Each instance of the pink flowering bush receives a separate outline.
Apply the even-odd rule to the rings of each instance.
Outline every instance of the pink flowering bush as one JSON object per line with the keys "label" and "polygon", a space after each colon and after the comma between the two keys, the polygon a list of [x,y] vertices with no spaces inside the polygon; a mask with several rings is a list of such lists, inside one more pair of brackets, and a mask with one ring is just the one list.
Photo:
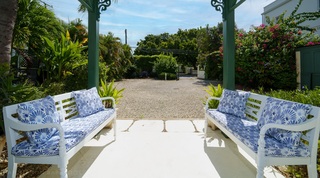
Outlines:
{"label": "pink flowering bush", "polygon": [[300,39],[300,35],[294,30],[289,29],[285,24],[276,24],[268,26],[263,24],[254,28],[247,33],[243,34],[244,33],[239,34],[236,40],[236,80],[238,84],[252,88],[256,88],[260,87],[276,89],[292,89],[296,88],[296,77],[295,54],[296,42]]}
{"label": "pink flowering bush", "polygon": [[320,16],[320,12],[296,13],[302,1],[300,0],[297,6],[289,17],[285,18],[284,13],[280,15],[276,22],[271,20],[267,16],[267,23],[270,25],[261,24],[260,26],[254,27],[248,32],[239,31],[236,36],[236,83],[246,87],[256,89],[263,86],[266,89],[281,89],[288,90],[295,89],[297,85],[296,80],[297,75],[296,70],[296,66],[295,51],[297,47],[315,45],[320,45],[320,37],[311,33],[315,30],[301,25],[304,21],[311,20],[317,20]]}
{"label": "pink flowering bush", "polygon": [[[246,88],[257,89],[261,87],[265,88],[266,90],[277,89],[289,90],[296,89],[297,85],[296,79],[297,75],[296,70],[296,65],[295,52],[298,47],[316,45],[320,45],[320,37],[314,34],[315,29],[300,25],[306,21],[311,21],[320,18],[320,12],[308,12],[296,13],[303,0],[299,0],[297,7],[294,10],[289,16],[285,18],[283,13],[278,17],[277,21],[271,20],[266,16],[268,25],[264,24],[254,27],[248,32],[236,29],[236,67],[235,65],[236,83],[242,88]],[[212,62],[206,66],[212,65],[219,66],[213,69],[218,73],[222,73],[223,53],[223,46],[220,49],[210,54],[210,59],[215,62]]]}

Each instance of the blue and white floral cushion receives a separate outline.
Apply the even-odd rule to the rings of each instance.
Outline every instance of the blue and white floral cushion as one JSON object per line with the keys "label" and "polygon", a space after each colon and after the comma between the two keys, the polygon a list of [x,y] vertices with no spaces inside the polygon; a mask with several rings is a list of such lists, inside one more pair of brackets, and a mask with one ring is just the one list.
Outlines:
{"label": "blue and white floral cushion", "polygon": [[222,98],[218,106],[217,110],[224,113],[231,114],[237,116],[241,118],[245,118],[246,117],[245,113],[245,109],[246,103],[250,94],[250,92],[238,91],[234,91],[226,89],[224,89],[222,94]]}
{"label": "blue and white floral cushion", "polygon": [[84,117],[95,113],[100,111],[104,110],[104,105],[103,107],[102,101],[97,91],[96,87],[94,87],[92,88],[87,90],[77,91],[73,92],[73,97],[75,98],[76,104],[78,111],[79,116]]}
{"label": "blue and white floral cushion", "polygon": [[[18,118],[21,122],[29,124],[36,124],[55,123],[59,123],[60,121],[59,115],[57,111],[56,110],[55,103],[52,97],[51,96],[47,96],[46,98],[19,104],[18,107],[17,111],[19,116]],[[30,143],[43,143],[50,139],[52,136],[57,130],[54,128],[44,128],[46,129],[41,129],[33,131],[30,131],[26,132],[26,134]]]}
{"label": "blue and white floral cushion", "polygon": [[[81,117],[70,119],[67,121],[60,123],[64,131],[65,139],[66,151],[68,151],[78,144],[89,134],[97,128],[104,122],[110,118],[113,113],[114,115],[115,109],[106,109],[106,110],[93,114],[87,117]],[[53,156],[59,154],[59,140],[60,142],[59,132],[55,132],[55,133],[49,140],[44,143],[40,144],[33,144],[26,141],[23,141],[19,143],[12,148],[11,153],[16,156],[22,156],[26,157],[37,156]]]}
{"label": "blue and white floral cushion", "polygon": [[[263,110],[261,118],[258,121],[258,126],[260,130],[265,124],[272,123],[282,124],[287,125],[298,124],[306,121],[308,115],[312,109],[311,105],[309,105],[276,99],[269,97],[267,100],[266,105]],[[272,128],[265,132],[283,143],[287,144],[291,146],[296,146],[300,145],[300,140],[302,133],[300,132],[296,132],[279,129]]]}

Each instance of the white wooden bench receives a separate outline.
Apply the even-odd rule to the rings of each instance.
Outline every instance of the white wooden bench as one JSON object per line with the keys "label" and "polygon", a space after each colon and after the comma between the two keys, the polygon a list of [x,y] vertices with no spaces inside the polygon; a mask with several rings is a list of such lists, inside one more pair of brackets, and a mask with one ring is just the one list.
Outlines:
{"label": "white wooden bench", "polygon": [[[258,121],[261,117],[266,106],[268,96],[251,93],[245,107],[245,112],[246,118],[240,118],[220,112],[216,109],[209,109],[208,106],[209,101],[213,99],[221,101],[222,98],[211,97],[207,100],[205,108],[205,133],[207,136],[207,130],[208,124],[212,124],[213,130],[218,128],[232,140],[254,160],[257,167],[257,178],[262,178],[265,166],[288,165],[307,165],[309,177],[315,178],[318,177],[317,170],[317,153],[320,122],[320,108],[313,106],[307,120],[299,124],[289,125],[270,123],[264,125],[261,129],[257,129]],[[277,128],[286,130],[303,132],[304,133],[300,139],[305,141],[297,147],[294,146],[290,147],[283,146],[277,147],[278,143],[265,132],[271,128]],[[295,151],[296,153],[291,153]],[[302,153],[297,155],[297,153]]]}
{"label": "white wooden bench", "polygon": [[[74,95],[70,92],[68,93],[52,96],[57,110],[60,116],[60,123],[33,124],[29,124],[21,122],[17,119],[18,115],[17,112],[18,104],[7,106],[3,108],[3,112],[5,125],[5,131],[7,140],[8,156],[8,173],[7,177],[16,177],[17,163],[48,164],[56,164],[60,169],[60,177],[67,177],[67,166],[69,159],[75,155],[82,147],[106,126],[112,123],[114,131],[114,140],[116,136],[116,112],[115,107],[116,107],[114,98],[108,97],[100,98],[104,102],[111,99],[112,104],[112,108],[106,108],[98,112],[85,117],[79,117]],[[57,148],[51,148],[47,150],[47,148],[40,148],[44,150],[34,151],[31,149],[37,149],[35,145],[31,146],[28,140],[22,141],[18,141],[25,136],[24,132],[41,129],[44,128],[54,128],[58,130],[56,134],[51,139],[56,138],[55,143],[51,143]],[[49,142],[44,144],[49,144]]]}

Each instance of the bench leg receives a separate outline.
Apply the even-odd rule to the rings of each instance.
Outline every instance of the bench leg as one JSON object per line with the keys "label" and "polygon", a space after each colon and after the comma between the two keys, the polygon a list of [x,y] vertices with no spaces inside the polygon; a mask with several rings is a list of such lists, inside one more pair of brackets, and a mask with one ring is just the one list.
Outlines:
{"label": "bench leg", "polygon": [[114,126],[112,126],[114,130],[114,140],[116,140],[116,138],[117,132],[116,134],[117,130],[116,131],[117,124],[116,123],[116,119],[114,119],[112,125]]}
{"label": "bench leg", "polygon": [[218,128],[215,124],[211,123],[209,123],[210,126],[213,131],[217,130]]}
{"label": "bench leg", "polygon": [[68,178],[67,169],[67,163],[63,162],[62,163],[61,162],[59,166],[58,164],[58,166],[60,170],[60,178]]}
{"label": "bench leg", "polygon": [[17,163],[14,162],[14,158],[12,155],[8,157],[8,171],[7,178],[14,178],[16,177],[17,167]]}
{"label": "bench leg", "polygon": [[258,163],[257,168],[257,173],[256,178],[264,178],[264,166],[262,164]]}
{"label": "bench leg", "polygon": [[208,138],[207,137],[208,123],[207,118],[205,118],[204,129],[204,139]]}
{"label": "bench leg", "polygon": [[317,169],[315,165],[317,164],[309,164],[307,165],[308,173],[308,177],[311,178],[317,178]]}

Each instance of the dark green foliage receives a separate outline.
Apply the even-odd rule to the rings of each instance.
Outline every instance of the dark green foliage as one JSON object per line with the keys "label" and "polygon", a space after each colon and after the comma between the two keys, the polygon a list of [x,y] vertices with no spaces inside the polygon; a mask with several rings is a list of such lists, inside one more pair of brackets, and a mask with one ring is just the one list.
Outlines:
{"label": "dark green foliage", "polygon": [[206,79],[210,79],[222,81],[223,77],[222,58],[220,55],[220,53],[214,52],[210,54],[206,57],[205,66],[205,74]]}
{"label": "dark green foliage", "polygon": [[8,70],[0,68],[0,109],[1,107],[0,114],[0,134],[4,133],[4,127],[3,112],[2,108],[5,106],[26,101],[28,101],[40,98],[44,96],[45,96],[44,92],[40,91],[39,88],[35,87],[30,83],[27,82],[29,81],[14,83],[14,76],[10,73],[4,72]]}
{"label": "dark green foliage", "polygon": [[205,71],[206,77],[207,79],[222,80],[222,60],[223,58],[221,54],[220,56],[219,49],[221,48],[222,44],[222,33],[223,27],[222,23],[218,23],[218,25],[213,27],[209,27],[208,24],[206,28],[200,28],[197,39],[198,49],[199,47],[199,53],[197,57],[198,64],[202,66],[205,66]]}
{"label": "dark green foliage", "polygon": [[[149,77],[155,77],[157,74],[159,78],[163,78],[159,75],[163,72],[171,73],[176,75],[177,65],[177,63],[172,56],[169,56],[162,54],[158,55],[151,55],[153,56],[145,55],[135,55],[134,58],[134,64],[132,67],[131,74],[128,76],[143,77],[142,74],[147,73]],[[153,73],[158,70],[160,72]]]}
{"label": "dark green foliage", "polygon": [[[88,65],[86,64],[84,65],[82,65],[76,68],[72,71],[72,75],[69,75],[63,80],[64,84],[65,92],[67,92],[84,89],[88,87]],[[99,65],[99,76],[100,80],[105,81],[107,81],[108,80],[107,73],[108,70],[105,63],[104,62],[100,62]]]}
{"label": "dark green foliage", "polygon": [[40,3],[42,2],[38,0],[18,0],[18,4],[19,8],[17,13],[17,17],[14,28],[13,35],[13,48],[24,49],[27,45],[29,54],[37,55],[43,53],[43,42],[42,38],[45,37],[52,39],[59,38],[60,33],[64,31],[61,25],[60,20],[56,17],[54,13]]}
{"label": "dark green foliage", "polygon": [[107,66],[108,70],[107,73],[109,81],[116,80],[120,80],[124,77],[127,72],[127,71],[132,65],[133,55],[132,57],[130,45],[123,44],[120,42],[120,38],[116,37],[110,32],[106,35],[100,35],[99,45],[100,51],[100,56]]}
{"label": "dark green foliage", "polygon": [[136,67],[136,71],[138,76],[139,76],[141,72],[145,71],[148,72],[149,75],[152,74],[153,70],[154,62],[160,57],[157,55],[151,55],[153,56],[145,55],[135,55],[134,58],[134,63]]}

